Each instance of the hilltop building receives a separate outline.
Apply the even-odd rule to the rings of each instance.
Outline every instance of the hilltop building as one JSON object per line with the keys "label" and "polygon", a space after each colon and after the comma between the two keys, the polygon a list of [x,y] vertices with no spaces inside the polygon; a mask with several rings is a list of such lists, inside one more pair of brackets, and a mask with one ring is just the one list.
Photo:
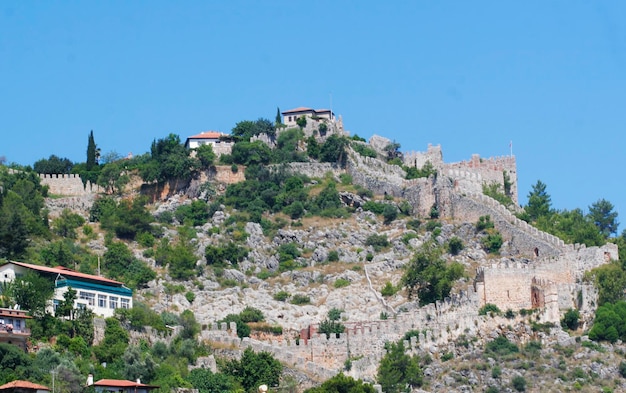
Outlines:
{"label": "hilltop building", "polygon": [[121,282],[94,275],[82,273],[63,267],[49,267],[19,262],[11,261],[0,267],[0,282],[9,282],[30,272],[34,272],[54,282],[54,290],[53,302],[50,306],[50,312],[54,312],[57,305],[64,300],[64,295],[70,287],[77,291],[77,299],[75,303],[75,308],[88,308],[98,315],[105,317],[112,317],[116,308],[132,308],[132,290],[128,288]]}
{"label": "hilltop building", "polygon": [[185,142],[185,147],[188,149],[195,149],[203,145],[211,145],[215,154],[219,157],[223,154],[230,154],[234,144],[229,135],[214,131],[207,131],[199,134],[188,137]]}
{"label": "hilltop building", "polygon": [[331,110],[327,109],[315,109],[304,107],[299,107],[294,109],[293,109],[282,112],[283,118],[283,123],[288,127],[292,127],[297,126],[297,119],[303,116],[308,118],[317,120],[322,119],[326,119],[332,121],[334,118],[334,114]]}

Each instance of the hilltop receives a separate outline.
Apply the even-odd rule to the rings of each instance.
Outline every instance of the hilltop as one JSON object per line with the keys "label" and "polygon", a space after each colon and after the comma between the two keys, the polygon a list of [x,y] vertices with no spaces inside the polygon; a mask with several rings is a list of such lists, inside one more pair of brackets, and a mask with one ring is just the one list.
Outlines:
{"label": "hilltop", "polygon": [[[147,197],[146,211],[154,218],[149,230],[114,240],[127,246],[135,260],[150,268],[154,277],[137,284],[134,299],[162,316],[190,310],[201,327],[198,339],[214,352],[197,360],[195,366],[204,364],[218,372],[216,359],[249,346],[258,351],[268,351],[309,385],[329,379],[341,371],[357,379],[379,383],[378,370],[390,343],[403,342],[406,352],[421,359],[426,391],[477,391],[489,386],[498,389],[525,382],[532,391],[559,391],[564,387],[590,389],[594,380],[609,388],[618,374],[621,346],[600,346],[581,335],[592,325],[598,302],[598,290],[583,274],[619,258],[617,246],[611,243],[598,246],[569,244],[518,219],[523,210],[517,203],[517,169],[514,157],[482,158],[474,154],[466,162],[444,163],[441,146],[429,146],[425,152],[400,152],[397,143],[376,135],[368,141],[348,137],[340,123],[330,123],[323,136],[319,132],[324,120],[312,119],[300,129],[282,130],[277,135],[255,134],[242,141],[226,141],[232,146],[221,153],[227,165],[209,165],[189,177],[189,181],[146,181],[130,170],[127,182],[107,190],[73,175],[40,177],[54,197],[45,200],[53,224],[68,210],[83,217],[91,229],[79,236],[78,243],[108,261],[113,225],[103,218],[108,205]],[[240,339],[237,334],[245,320],[234,318],[250,309],[262,312],[262,322],[250,323],[250,337]],[[174,336],[137,329],[130,342],[170,342]],[[576,328],[568,334],[560,322],[574,308],[580,315]],[[276,164],[262,158],[269,151],[294,154]],[[332,312],[344,329],[323,333]],[[328,159],[323,159],[324,147],[332,142],[341,148]],[[605,363],[586,361],[602,351]],[[559,355],[556,366],[541,357]],[[101,343],[105,331],[99,330],[93,344]],[[315,144],[322,146],[316,156],[310,150]],[[118,278],[131,279],[130,268]],[[577,367],[575,377],[566,375],[571,367]],[[563,375],[547,376],[554,367]],[[502,354],[491,342],[504,346]],[[258,153],[260,162],[249,161]]]}

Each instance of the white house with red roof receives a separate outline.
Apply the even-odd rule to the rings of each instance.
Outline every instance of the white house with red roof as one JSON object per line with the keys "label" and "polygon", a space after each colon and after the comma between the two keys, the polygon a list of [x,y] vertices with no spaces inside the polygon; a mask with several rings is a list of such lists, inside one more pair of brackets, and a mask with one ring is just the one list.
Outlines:
{"label": "white house with red roof", "polygon": [[187,138],[185,143],[185,147],[189,149],[194,149],[200,146],[207,144],[213,144],[220,143],[220,138],[225,137],[222,133],[214,131],[207,131],[196,135],[191,136]]}
{"label": "white house with red roof", "polygon": [[191,136],[186,139],[185,146],[188,149],[195,149],[203,145],[212,145],[213,151],[218,157],[223,154],[230,154],[232,150],[233,142],[230,135],[225,134],[215,131],[208,131],[195,135]]}
{"label": "white house with red roof", "polygon": [[304,116],[313,119],[326,119],[330,121],[334,121],[334,114],[331,110],[327,109],[315,109],[304,107],[299,107],[294,109],[293,109],[282,112],[283,118],[283,123],[288,127],[297,126],[296,120],[300,117]]}
{"label": "white house with red roof", "polygon": [[83,273],[64,267],[49,267],[13,261],[9,261],[0,267],[0,282],[9,282],[30,272],[34,272],[53,281],[55,290],[52,303],[49,311],[53,312],[57,305],[64,300],[64,294],[71,288],[77,291],[77,298],[75,302],[75,308],[88,308],[98,315],[105,317],[112,317],[116,308],[132,308],[133,304],[132,297],[132,290],[128,288],[121,282],[94,275]]}
{"label": "white house with red roof", "polygon": [[92,374],[88,378],[87,386],[93,386],[96,393],[149,393],[153,390],[159,388],[159,386],[143,384],[138,380],[135,382],[126,380],[106,379],[101,379],[94,383]]}

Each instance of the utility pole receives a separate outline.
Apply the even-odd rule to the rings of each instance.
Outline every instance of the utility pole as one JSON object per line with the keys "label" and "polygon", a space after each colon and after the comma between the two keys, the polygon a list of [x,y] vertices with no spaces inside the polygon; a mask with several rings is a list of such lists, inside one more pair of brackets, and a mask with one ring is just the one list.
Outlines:
{"label": "utility pole", "polygon": [[50,372],[52,376],[52,393],[55,393],[55,378],[56,370],[51,370]]}

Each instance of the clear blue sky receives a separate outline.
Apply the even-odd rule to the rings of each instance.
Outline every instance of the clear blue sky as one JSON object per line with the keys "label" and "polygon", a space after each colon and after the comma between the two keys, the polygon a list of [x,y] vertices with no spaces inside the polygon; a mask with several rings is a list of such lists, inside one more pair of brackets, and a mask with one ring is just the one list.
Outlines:
{"label": "clear blue sky", "polygon": [[318,108],[330,107],[343,117],[346,129],[366,138],[376,133],[400,142],[403,150],[424,151],[428,143],[441,144],[445,162],[469,159],[474,152],[484,157],[507,155],[511,139],[518,166],[520,203],[525,204],[532,185],[539,179],[545,183],[556,209],[584,209],[602,197],[612,202],[626,223],[626,196],[621,171],[626,143],[626,2],[622,1],[313,1],[147,1],[0,1],[0,153],[10,162],[29,165],[52,154],[83,163],[90,129],[103,152],[145,154],[152,141],[176,132],[183,139],[204,130],[230,131],[237,121],[275,117],[277,106],[282,110],[303,106]]}

